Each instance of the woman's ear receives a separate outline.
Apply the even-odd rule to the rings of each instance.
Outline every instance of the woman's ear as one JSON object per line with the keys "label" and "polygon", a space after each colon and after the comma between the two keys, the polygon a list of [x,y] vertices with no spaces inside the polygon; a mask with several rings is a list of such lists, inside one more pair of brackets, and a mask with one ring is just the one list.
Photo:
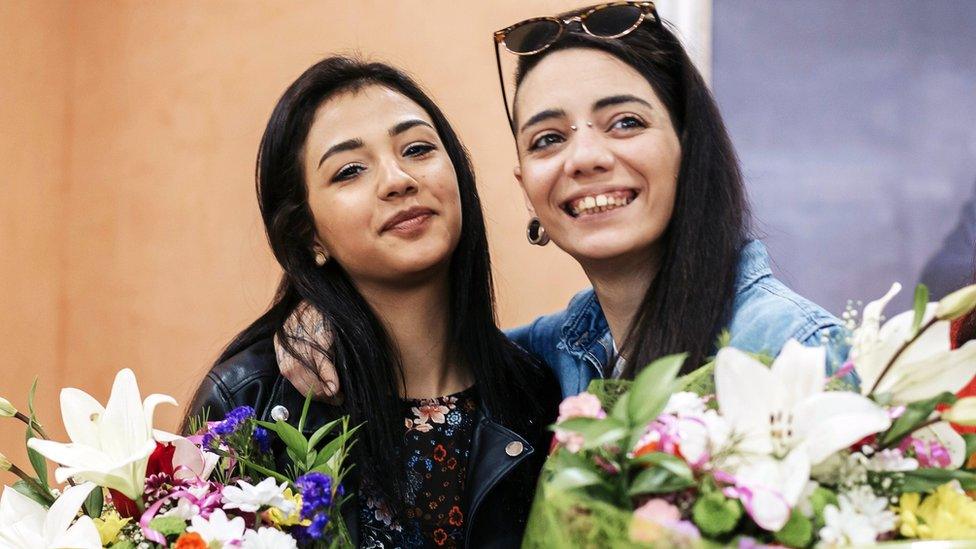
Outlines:
{"label": "woman's ear", "polygon": [[531,216],[535,216],[534,210],[526,192],[524,182],[521,175],[521,167],[518,165],[516,165],[513,170],[514,176],[523,194],[523,198],[524,198],[527,209]]}

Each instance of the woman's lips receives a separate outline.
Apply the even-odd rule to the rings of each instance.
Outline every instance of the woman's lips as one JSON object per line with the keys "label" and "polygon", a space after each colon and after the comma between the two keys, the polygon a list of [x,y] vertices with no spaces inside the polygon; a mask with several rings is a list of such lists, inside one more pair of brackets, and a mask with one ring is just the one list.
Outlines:
{"label": "woman's lips", "polygon": [[423,229],[430,217],[436,214],[434,211],[428,208],[420,207],[413,207],[402,211],[390,217],[381,229],[381,232],[391,231],[401,235],[406,234],[410,234]]}

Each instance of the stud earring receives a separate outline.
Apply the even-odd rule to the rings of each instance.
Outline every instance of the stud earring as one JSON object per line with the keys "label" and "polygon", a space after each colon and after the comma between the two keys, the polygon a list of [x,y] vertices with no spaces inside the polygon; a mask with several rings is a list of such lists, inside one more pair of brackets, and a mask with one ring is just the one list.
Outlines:
{"label": "stud earring", "polygon": [[532,217],[529,222],[527,228],[527,238],[530,244],[540,246],[545,246],[551,241],[545,229],[542,225],[538,217]]}
{"label": "stud earring", "polygon": [[593,127],[593,123],[591,121],[587,121],[586,123],[588,128],[589,127],[591,128]]}
{"label": "stud earring", "polygon": [[314,258],[315,264],[321,267],[325,265],[329,258],[328,254],[322,250],[316,248]]}

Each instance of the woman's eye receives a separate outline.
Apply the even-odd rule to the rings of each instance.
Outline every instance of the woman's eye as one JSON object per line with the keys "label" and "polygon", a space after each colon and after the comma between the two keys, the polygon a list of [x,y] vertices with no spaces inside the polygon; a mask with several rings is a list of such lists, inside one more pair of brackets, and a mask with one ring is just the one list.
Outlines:
{"label": "woman's eye", "polygon": [[611,130],[618,129],[627,130],[641,128],[645,128],[646,124],[640,119],[634,116],[624,116],[614,122],[611,126]]}
{"label": "woman's eye", "polygon": [[530,144],[529,150],[532,151],[540,150],[563,141],[563,139],[559,134],[553,133],[548,133],[539,137]]}
{"label": "woman's eye", "polygon": [[423,156],[435,149],[434,145],[427,143],[418,143],[408,146],[404,152],[404,156],[413,157],[418,157]]}
{"label": "woman's eye", "polygon": [[332,182],[345,181],[353,178],[366,169],[365,167],[360,165],[350,165],[343,168],[332,178]]}

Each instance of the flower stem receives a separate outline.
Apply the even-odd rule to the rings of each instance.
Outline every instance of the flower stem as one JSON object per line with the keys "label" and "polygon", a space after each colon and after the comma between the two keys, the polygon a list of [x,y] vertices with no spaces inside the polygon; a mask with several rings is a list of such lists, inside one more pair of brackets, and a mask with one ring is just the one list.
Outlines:
{"label": "flower stem", "polygon": [[55,499],[48,490],[35,479],[15,465],[11,464],[10,471],[20,478],[27,484],[39,495],[45,498],[48,504],[54,503]]}
{"label": "flower stem", "polygon": [[868,394],[873,394],[877,389],[883,379],[893,366],[897,360],[921,335],[935,324],[938,320],[938,318],[932,318],[930,321],[920,328],[912,338],[903,343],[887,364],[875,382]]}
{"label": "flower stem", "polygon": [[50,439],[44,431],[42,427],[36,420],[32,421],[29,417],[18,411],[15,415],[16,419],[20,420],[29,426],[43,439]]}

